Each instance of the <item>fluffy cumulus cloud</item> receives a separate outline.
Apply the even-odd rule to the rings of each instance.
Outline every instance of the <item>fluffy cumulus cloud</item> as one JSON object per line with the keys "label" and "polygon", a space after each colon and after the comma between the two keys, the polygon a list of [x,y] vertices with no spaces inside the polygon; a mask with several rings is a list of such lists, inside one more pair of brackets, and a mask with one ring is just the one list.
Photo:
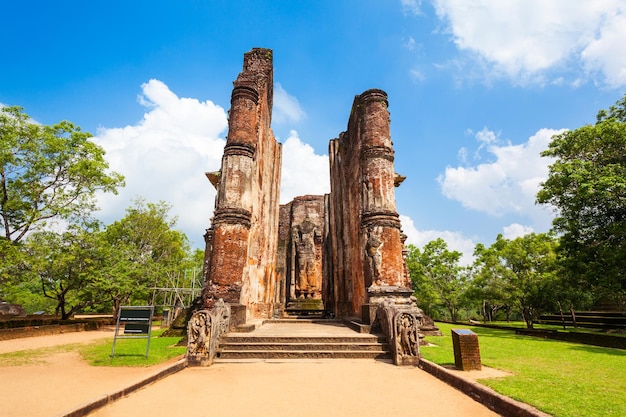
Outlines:
{"label": "fluffy cumulus cloud", "polygon": [[124,174],[127,186],[117,195],[100,195],[101,217],[106,223],[121,218],[132,200],[140,196],[151,202],[165,201],[172,205],[171,214],[178,217],[178,227],[185,232],[194,244],[201,247],[202,235],[208,226],[214,204],[215,191],[205,176],[204,172],[219,170],[225,141],[221,136],[225,134],[227,119],[225,110],[212,102],[179,97],[162,82],[157,80],[151,80],[141,86],[142,92],[137,101],[147,109],[143,119],[136,124],[120,128],[100,128],[94,140],[104,148],[111,169]]}
{"label": "fluffy cumulus cloud", "polygon": [[502,234],[505,239],[509,239],[511,240],[534,232],[533,228],[529,226],[522,225],[515,223],[504,227]]}
{"label": "fluffy cumulus cloud", "polygon": [[[562,82],[562,74],[570,74],[572,84],[579,84],[581,77],[591,77],[611,87],[620,87],[626,85],[626,54],[621,53],[626,36],[626,0],[602,0],[586,1],[556,0],[514,0],[502,1],[480,0],[434,0],[435,9],[457,47],[479,61],[494,73],[504,74],[518,83],[542,81]],[[548,70],[557,70],[558,76]]]}
{"label": "fluffy cumulus cloud", "polygon": [[515,145],[501,140],[491,131],[485,130],[477,133],[476,137],[479,142],[492,157],[492,161],[471,166],[447,167],[445,171],[438,179],[443,193],[446,197],[460,202],[464,207],[494,216],[502,216],[508,214],[514,214],[531,220],[538,230],[549,227],[553,211],[535,204],[536,195],[542,182],[547,178],[549,165],[553,162],[550,158],[541,157],[540,153],[547,148],[552,136],[563,131],[548,129],[541,129],[524,143]]}
{"label": "fluffy cumulus cloud", "polygon": [[411,244],[421,248],[428,243],[439,238],[447,242],[448,250],[461,252],[463,254],[460,263],[463,265],[470,265],[473,261],[473,253],[476,243],[473,239],[465,237],[461,233],[449,231],[423,230],[418,230],[410,217],[404,215],[400,215],[403,231],[407,236],[406,244]]}
{"label": "fluffy cumulus cloud", "polygon": [[[120,190],[118,195],[99,195],[100,218],[107,223],[121,218],[134,199],[141,197],[150,202],[165,201],[172,205],[171,214],[178,217],[178,228],[185,232],[195,246],[202,247],[202,234],[210,224],[216,192],[205,176],[205,172],[220,170],[227,125],[227,115],[224,109],[210,101],[179,97],[162,82],[157,80],[151,80],[141,86],[142,91],[138,98],[139,104],[147,109],[144,116],[137,124],[118,128],[100,128],[94,141],[103,147],[112,170],[122,173],[126,179],[126,187]],[[291,130],[291,135],[283,145],[283,159],[281,189],[281,202],[288,202],[296,195],[328,193],[330,188],[328,156],[317,155],[312,147],[299,139],[297,132]],[[278,84],[275,86],[274,111],[283,122],[296,122],[305,116],[297,101]]]}
{"label": "fluffy cumulus cloud", "polygon": [[301,141],[296,130],[291,130],[289,138],[282,144],[282,172],[280,198],[282,204],[287,203],[297,196],[310,194],[315,195],[330,193],[329,161],[327,155],[317,155],[313,147]]}

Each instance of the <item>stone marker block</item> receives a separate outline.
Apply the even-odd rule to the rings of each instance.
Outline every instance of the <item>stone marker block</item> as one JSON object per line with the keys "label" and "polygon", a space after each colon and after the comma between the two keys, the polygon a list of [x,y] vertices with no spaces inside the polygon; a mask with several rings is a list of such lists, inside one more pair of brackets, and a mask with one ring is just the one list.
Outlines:
{"label": "stone marker block", "polygon": [[464,329],[451,329],[455,361],[455,367],[460,370],[466,371],[475,370],[481,370],[481,363],[478,336],[470,330]]}

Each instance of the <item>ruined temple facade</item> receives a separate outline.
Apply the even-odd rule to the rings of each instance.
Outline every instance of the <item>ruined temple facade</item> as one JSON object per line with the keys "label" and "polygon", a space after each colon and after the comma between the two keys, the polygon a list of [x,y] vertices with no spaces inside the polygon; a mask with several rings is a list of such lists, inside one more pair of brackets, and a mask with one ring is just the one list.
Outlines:
{"label": "ruined temple facade", "polygon": [[204,308],[210,308],[220,298],[250,319],[280,316],[288,312],[324,311],[339,317],[360,317],[371,324],[378,306],[389,301],[398,307],[415,305],[404,257],[404,238],[395,203],[395,188],[404,179],[395,173],[387,94],[381,90],[369,90],[355,97],[346,130],[329,143],[331,193],[323,196],[300,196],[285,205],[279,206],[281,147],[275,140],[270,128],[271,120],[273,76],[272,50],[256,48],[244,55],[244,67],[234,84],[229,115],[229,131],[220,171],[206,174],[217,190],[214,215],[206,234],[205,281],[202,297]]}

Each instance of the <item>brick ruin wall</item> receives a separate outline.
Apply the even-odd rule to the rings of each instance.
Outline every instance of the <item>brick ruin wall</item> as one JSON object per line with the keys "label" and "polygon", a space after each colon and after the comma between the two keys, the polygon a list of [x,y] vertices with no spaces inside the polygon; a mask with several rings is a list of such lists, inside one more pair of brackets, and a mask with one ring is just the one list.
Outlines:
{"label": "brick ruin wall", "polygon": [[297,197],[287,205],[279,206],[279,195],[281,168],[281,145],[275,141],[271,128],[273,72],[271,50],[256,48],[244,55],[243,70],[234,83],[229,114],[229,130],[220,172],[206,174],[217,189],[214,215],[206,235],[204,286],[201,296],[203,307],[210,308],[220,298],[229,303],[245,306],[248,318],[270,317],[279,313],[293,300],[320,300],[319,305],[339,316],[360,316],[363,307],[378,295],[401,290],[410,295],[410,282],[403,257],[403,237],[395,204],[394,152],[390,136],[387,94],[380,90],[369,90],[355,97],[346,130],[329,143],[331,191],[330,195]]}
{"label": "brick ruin wall", "polygon": [[348,130],[330,142],[329,149],[331,186],[329,214],[330,265],[329,270],[333,284],[332,309],[339,316],[360,316],[362,307],[369,302],[371,294],[391,288],[410,290],[411,284],[407,275],[403,254],[404,247],[401,226],[395,203],[395,188],[394,153],[390,135],[390,123],[387,96],[382,90],[369,90],[355,97],[348,124]]}
{"label": "brick ruin wall", "polygon": [[276,280],[276,263],[281,165],[281,145],[275,141],[273,133],[270,127],[273,96],[273,64],[272,50],[256,48],[244,55],[243,70],[234,83],[229,114],[229,132],[216,185],[217,191],[214,215],[206,235],[204,286],[202,294],[203,307],[210,308],[220,298],[227,302],[246,306],[248,317],[268,317],[273,309]]}

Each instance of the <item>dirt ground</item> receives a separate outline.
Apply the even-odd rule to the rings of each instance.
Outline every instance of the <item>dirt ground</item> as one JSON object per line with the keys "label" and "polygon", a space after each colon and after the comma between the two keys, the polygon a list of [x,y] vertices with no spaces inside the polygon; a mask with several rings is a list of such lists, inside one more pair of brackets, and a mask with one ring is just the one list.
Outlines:
{"label": "dirt ground", "polygon": [[[30,363],[13,366],[0,366],[0,415],[28,417],[54,416],[68,412],[83,404],[109,393],[123,388],[141,380],[165,366],[161,365],[144,368],[127,368],[97,367],[89,366],[77,352],[63,352],[39,357]],[[0,353],[4,353],[78,343],[88,343],[105,338],[113,339],[114,328],[99,331],[77,332],[0,341]]]}
{"label": "dirt ground", "polygon": [[[357,416],[361,417],[386,415],[401,416],[497,416],[493,412],[423,371],[412,367],[397,367],[385,362],[370,360],[334,360],[273,361],[253,361],[241,363],[218,363],[208,368],[189,368],[146,387],[113,404],[95,412],[93,416],[210,416],[217,415],[240,416]],[[146,368],[126,368],[90,367],[75,351],[51,354],[34,363],[0,367],[0,416],[54,416],[68,412],[89,401],[132,384],[154,373],[165,365]],[[0,353],[75,343],[89,343],[102,338],[113,338],[113,329],[102,331],[83,332],[0,341]],[[486,369],[463,374],[470,379],[504,376],[498,371]]]}

